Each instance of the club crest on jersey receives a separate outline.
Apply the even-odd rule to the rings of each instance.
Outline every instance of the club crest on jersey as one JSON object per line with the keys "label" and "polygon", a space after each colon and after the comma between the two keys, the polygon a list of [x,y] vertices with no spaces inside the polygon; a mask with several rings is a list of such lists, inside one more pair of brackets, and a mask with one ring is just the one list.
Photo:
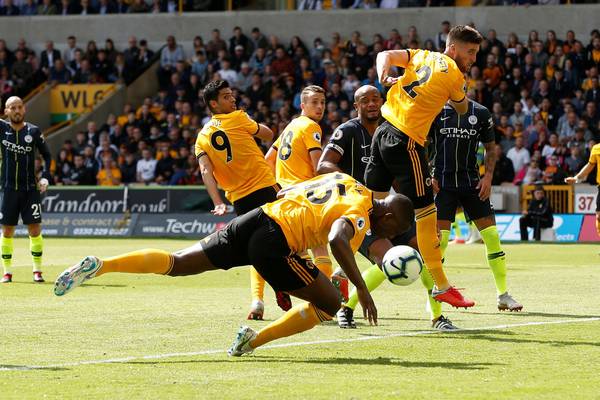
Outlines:
{"label": "club crest on jersey", "polygon": [[338,140],[342,138],[342,131],[340,129],[336,129],[333,134],[331,139]]}
{"label": "club crest on jersey", "polygon": [[318,132],[314,132],[313,136],[316,141],[321,142],[321,136]]}
{"label": "club crest on jersey", "polygon": [[432,185],[432,180],[429,176],[428,178],[426,178],[425,182],[428,187]]}
{"label": "club crest on jersey", "polygon": [[477,124],[478,120],[476,116],[474,115],[472,115],[468,117],[468,122],[472,125],[473,125]]}
{"label": "club crest on jersey", "polygon": [[24,139],[26,143],[30,143],[34,140],[33,139],[31,135],[26,135],[24,138]]}
{"label": "club crest on jersey", "polygon": [[357,219],[357,226],[359,230],[362,230],[365,226],[366,223],[364,218],[361,217]]}

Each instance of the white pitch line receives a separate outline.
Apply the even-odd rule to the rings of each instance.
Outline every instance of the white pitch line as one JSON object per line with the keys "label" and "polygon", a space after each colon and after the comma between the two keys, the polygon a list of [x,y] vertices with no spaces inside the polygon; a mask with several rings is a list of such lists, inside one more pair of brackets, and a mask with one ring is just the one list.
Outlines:
{"label": "white pitch line", "polygon": [[[452,331],[441,331],[433,330],[396,333],[384,335],[366,336],[350,338],[327,339],[311,341],[297,342],[266,345],[261,347],[260,351],[268,349],[294,347],[335,343],[344,343],[386,339],[400,337],[409,337],[438,334],[449,334],[473,331],[498,330],[513,328],[532,326],[567,324],[591,322],[600,321],[600,317],[590,317],[586,318],[551,321],[538,321],[471,328],[465,328]],[[27,371],[91,365],[118,363],[124,363],[139,360],[152,360],[168,358],[196,356],[218,354],[224,354],[225,350],[219,349],[217,350],[206,350],[194,352],[186,352],[127,357],[99,360],[92,360],[67,363],[46,365],[16,366],[8,366],[0,367],[0,372],[11,371]]]}

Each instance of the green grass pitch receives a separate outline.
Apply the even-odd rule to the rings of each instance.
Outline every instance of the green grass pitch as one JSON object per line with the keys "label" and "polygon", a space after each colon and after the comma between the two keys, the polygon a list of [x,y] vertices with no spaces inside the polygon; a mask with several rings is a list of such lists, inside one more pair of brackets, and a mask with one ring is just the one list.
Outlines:
{"label": "green grass pitch", "polygon": [[[450,245],[445,269],[453,282],[479,303],[472,310],[445,309],[445,314],[466,331],[449,334],[431,332],[425,305],[424,290],[418,281],[409,287],[396,287],[386,282],[374,294],[380,317],[379,326],[372,328],[359,319],[359,330],[340,330],[334,322],[277,342],[270,348],[259,349],[252,355],[232,360],[225,352],[245,318],[250,301],[248,268],[212,272],[200,276],[176,278],[119,274],[105,275],[61,298],[52,295],[52,283],[57,274],[89,253],[104,257],[149,246],[171,250],[188,246],[192,241],[100,239],[45,239],[45,285],[32,284],[27,240],[15,240],[14,283],[0,286],[1,322],[0,399],[136,399],[141,398],[156,399],[397,399],[424,398],[473,399],[551,399],[600,398],[597,379],[600,374],[600,305],[597,288],[600,277],[598,247],[590,245],[504,245],[508,260],[510,293],[525,305],[522,313],[497,312],[492,274],[486,265],[483,245]],[[271,290],[267,289],[265,322],[253,321],[249,324],[257,329],[281,315]],[[368,264],[359,256],[361,269]]]}

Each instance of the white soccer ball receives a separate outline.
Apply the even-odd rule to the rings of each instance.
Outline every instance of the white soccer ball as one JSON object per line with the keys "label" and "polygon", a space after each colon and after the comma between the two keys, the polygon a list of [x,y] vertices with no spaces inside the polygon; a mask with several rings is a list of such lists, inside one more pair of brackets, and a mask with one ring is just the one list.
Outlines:
{"label": "white soccer ball", "polygon": [[404,286],[409,285],[419,278],[421,272],[423,267],[423,261],[418,251],[408,246],[400,245],[394,247],[387,251],[383,258],[382,269],[389,281],[395,285]]}

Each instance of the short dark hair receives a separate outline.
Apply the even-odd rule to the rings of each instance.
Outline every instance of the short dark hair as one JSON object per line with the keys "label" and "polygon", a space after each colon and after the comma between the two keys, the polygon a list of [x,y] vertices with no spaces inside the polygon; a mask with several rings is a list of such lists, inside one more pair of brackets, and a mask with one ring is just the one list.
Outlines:
{"label": "short dark hair", "polygon": [[482,36],[476,29],[466,25],[457,25],[451,29],[448,35],[448,43],[459,42],[467,43],[480,44],[483,40]]}
{"label": "short dark hair", "polygon": [[229,83],[225,80],[217,80],[208,83],[204,89],[203,94],[203,98],[205,103],[209,108],[210,111],[213,112],[213,110],[210,105],[210,101],[217,101],[219,93],[222,89],[229,88]]}

